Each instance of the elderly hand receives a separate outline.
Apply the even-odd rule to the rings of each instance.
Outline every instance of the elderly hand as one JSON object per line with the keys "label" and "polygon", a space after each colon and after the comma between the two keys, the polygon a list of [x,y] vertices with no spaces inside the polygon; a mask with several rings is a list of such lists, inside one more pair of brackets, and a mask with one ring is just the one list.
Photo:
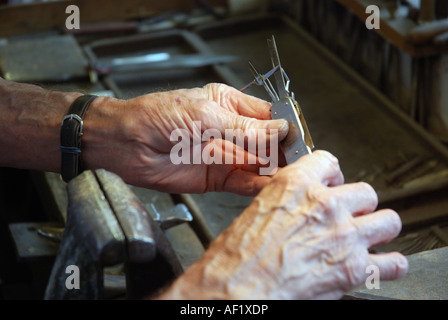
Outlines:
{"label": "elderly hand", "polygon": [[401,229],[401,222],[397,213],[391,210],[374,211],[377,205],[377,196],[373,189],[365,183],[343,184],[343,177],[336,158],[326,152],[317,151],[300,159],[295,163],[279,170],[272,180],[260,193],[249,207],[212,244],[201,260],[192,266],[159,298],[164,299],[337,299],[347,292],[364,284],[368,276],[367,267],[372,265],[378,267],[381,280],[392,280],[403,276],[407,270],[407,259],[399,253],[370,254],[368,249],[391,240],[398,235]]}
{"label": "elderly hand", "polygon": [[[235,142],[225,139],[226,130],[230,129],[240,133],[243,137],[257,141],[255,131],[249,129],[260,129],[265,133],[266,151],[273,142],[277,145],[288,133],[288,123],[282,120],[270,120],[270,104],[257,98],[244,94],[233,88],[222,84],[209,84],[203,88],[179,90],[149,94],[125,101],[107,98],[97,98],[90,108],[85,118],[82,158],[88,169],[100,167],[119,174],[127,183],[172,193],[201,193],[211,191],[224,191],[247,195],[256,195],[270,180],[271,176],[260,176],[259,169],[263,164],[258,157]],[[200,163],[174,163],[170,155],[178,143],[179,135],[172,136],[173,132],[187,134],[187,143],[199,138],[199,144],[189,146],[190,157],[200,157]],[[222,159],[222,164],[208,163],[203,154]],[[211,129],[221,137],[212,134],[212,139],[200,140],[203,133]],[[237,154],[245,158],[244,164],[237,161]],[[224,161],[226,157],[232,161]]]}

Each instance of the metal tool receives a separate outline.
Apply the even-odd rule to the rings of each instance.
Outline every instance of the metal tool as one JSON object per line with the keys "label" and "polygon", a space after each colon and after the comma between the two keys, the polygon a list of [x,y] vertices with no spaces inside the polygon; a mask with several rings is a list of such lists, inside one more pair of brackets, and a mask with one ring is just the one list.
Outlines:
{"label": "metal tool", "polygon": [[[263,86],[266,91],[269,95],[272,101],[272,107],[271,109],[272,119],[286,119],[289,123],[289,132],[287,136],[281,143],[287,164],[291,164],[301,157],[312,152],[314,145],[304,117],[301,109],[297,101],[295,100],[294,93],[289,90],[290,84],[290,80],[281,65],[279,56],[274,36],[267,40],[273,67],[270,71],[263,75],[259,73],[250,62],[250,69],[256,79],[241,89],[243,91],[254,85]],[[276,91],[269,79],[273,74],[274,76],[277,89]]]}
{"label": "metal tool", "polygon": [[100,76],[114,72],[133,72],[143,70],[142,69],[156,71],[169,69],[190,68],[198,68],[218,64],[235,62],[239,59],[237,56],[227,55],[217,55],[213,53],[205,54],[206,53],[194,54],[183,54],[175,55],[165,52],[158,53],[152,53],[141,56],[122,57],[110,58],[103,58],[97,61],[93,68]]}
{"label": "metal tool", "polygon": [[[45,299],[49,300],[70,299],[104,299],[104,268],[124,264],[126,275],[126,298],[131,299],[141,299],[155,293],[182,273],[183,269],[169,241],[158,224],[149,214],[143,204],[119,176],[101,169],[93,171],[85,171],[66,185],[69,199],[68,218],[53,268],[46,288]],[[75,266],[79,269],[79,289],[72,289],[67,284],[68,279],[67,268]]]}

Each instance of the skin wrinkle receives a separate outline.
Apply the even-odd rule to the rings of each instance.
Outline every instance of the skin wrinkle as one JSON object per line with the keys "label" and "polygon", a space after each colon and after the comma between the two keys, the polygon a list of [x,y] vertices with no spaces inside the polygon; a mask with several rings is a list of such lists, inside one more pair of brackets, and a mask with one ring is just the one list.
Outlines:
{"label": "skin wrinkle", "polygon": [[[325,237],[319,233],[315,233],[314,240],[308,238],[302,239],[292,239],[285,244],[282,256],[284,260],[282,269],[279,273],[286,275],[285,279],[294,279],[298,281],[306,281],[307,278],[312,278],[311,275],[315,275],[321,285],[317,285],[305,290],[297,290],[300,292],[309,292],[312,296],[316,294],[309,290],[317,290],[321,287],[326,287],[322,283],[323,279],[328,279],[323,283],[331,283],[332,279],[327,277],[325,273],[320,266],[324,264],[325,258],[328,254],[324,246],[320,245]],[[302,263],[297,267],[290,267],[296,265],[287,259],[292,256],[296,257],[301,256],[298,260]],[[307,230],[303,230],[302,234],[308,235]],[[302,264],[304,266],[308,266],[308,268],[301,268]],[[308,250],[311,255],[306,255],[307,250]],[[285,282],[283,285],[287,286],[289,282]],[[305,254],[299,254],[300,252],[304,252]],[[302,245],[306,242],[306,246]],[[288,297],[292,299],[296,297]],[[307,297],[299,297],[303,299]],[[309,226],[306,223],[305,226]],[[312,248],[309,250],[306,248]]]}
{"label": "skin wrinkle", "polygon": [[205,91],[207,94],[206,99],[209,100],[216,101],[217,103],[225,108],[227,108],[227,105],[222,103],[222,101],[223,87],[219,85],[213,84],[209,84],[203,87],[205,90]]}
{"label": "skin wrinkle", "polygon": [[[337,180],[336,179],[339,175],[339,169],[340,171],[339,163],[335,163],[337,164],[333,164],[334,169],[333,170],[334,174],[332,176],[328,177],[327,181],[324,182],[324,185],[327,186],[331,186],[331,181]],[[342,180],[341,184],[343,182]]]}
{"label": "skin wrinkle", "polygon": [[[266,261],[272,261],[276,260],[272,257],[267,257],[261,260],[257,260],[253,263],[259,267],[256,268],[260,268],[262,266],[266,265]],[[255,252],[262,252],[264,251],[263,247],[275,246],[276,244],[267,243],[265,242],[261,242],[261,244],[257,246]],[[273,238],[268,235],[270,234],[266,234],[265,230],[262,228],[259,235],[258,235],[257,239],[264,239],[268,240]],[[275,213],[268,216],[268,220],[262,224],[268,224],[271,222],[270,220],[274,219],[278,216]],[[276,243],[284,241],[283,239],[277,239]],[[261,211],[258,205],[256,211],[258,212],[262,211],[262,209]],[[264,268],[264,270],[271,270],[274,268]],[[243,246],[241,250],[245,250],[247,249]],[[254,251],[251,247],[250,252]],[[258,217],[260,216],[260,212],[257,216]],[[271,275],[275,277],[275,274]],[[255,268],[255,266],[252,267]],[[279,268],[274,269],[275,270]]]}
{"label": "skin wrinkle", "polygon": [[[343,271],[338,283],[344,284],[343,290],[345,291],[358,286],[366,279],[367,275],[364,273],[367,263],[357,263],[360,261],[364,261],[359,258],[368,256],[368,250],[364,248],[361,254],[355,248],[361,247],[359,241],[358,234],[356,230],[356,225],[352,224],[347,231],[347,225],[339,226],[335,229],[334,233],[338,239],[346,239],[343,241],[335,241],[332,243],[341,243],[339,247],[335,248],[334,252],[338,252],[340,254],[330,256],[327,263],[335,266],[340,265]],[[354,248],[351,251],[350,248]],[[358,252],[356,255],[355,252]]]}
{"label": "skin wrinkle", "polygon": [[[342,274],[338,269],[332,273],[325,272],[325,266],[320,268],[312,269],[311,274],[320,279],[319,280],[319,285],[313,286],[308,292],[306,299],[322,299],[330,294],[333,297],[330,299],[337,299],[341,297],[344,292],[336,287],[335,286],[338,277],[342,278]],[[328,288],[332,288],[332,290],[328,290]]]}
{"label": "skin wrinkle", "polygon": [[[225,240],[224,245],[220,246],[219,251],[214,254],[212,258],[207,258],[211,256],[206,252],[205,257],[206,262],[203,266],[203,278],[209,278],[213,280],[219,274],[220,279],[212,281],[215,283],[220,283],[220,291],[213,291],[218,296],[209,298],[220,298],[220,295],[229,295],[233,288],[232,287],[231,277],[227,275],[235,273],[235,269],[241,264],[242,257],[240,251],[234,252],[233,251],[234,248]],[[218,236],[219,240],[215,240],[215,243],[223,242],[222,241],[223,236]],[[223,279],[227,279],[229,281],[219,281]],[[231,259],[227,258],[231,255]],[[216,272],[218,270],[221,272]]]}
{"label": "skin wrinkle", "polygon": [[[243,111],[242,109],[248,109],[241,107],[241,103],[234,101],[238,98],[234,95],[232,95],[230,91],[226,91],[221,85],[214,86],[208,86],[209,98],[211,97],[214,100],[221,106],[223,107],[231,113],[242,114],[247,112],[247,110]],[[247,129],[251,126],[253,120],[254,120],[251,116],[246,116],[246,118],[243,118],[243,122],[241,126],[243,129],[244,133],[247,133]],[[217,93],[213,95],[211,92],[213,87],[218,87]],[[250,114],[255,114],[252,108]],[[236,127],[234,123],[230,128]],[[228,102],[232,100],[234,102]]]}
{"label": "skin wrinkle", "polygon": [[[161,134],[165,139],[169,140],[171,135],[171,131],[167,131],[166,128],[172,128],[185,129],[189,131],[189,132],[193,132],[193,126],[195,126],[191,116],[185,119],[185,117],[181,116],[177,110],[173,108],[168,108],[175,111],[169,111],[171,112],[175,112],[175,115],[170,117],[164,117],[163,114],[164,113],[151,111],[147,108],[141,108],[142,112],[146,113],[146,118],[152,120],[151,122],[154,126],[153,130]],[[164,108],[166,108],[166,104],[161,98],[160,94],[151,94],[152,99],[154,97],[156,109],[160,108],[159,106],[165,105]],[[146,144],[148,140],[147,136],[141,136],[136,140],[141,143]],[[160,151],[169,154],[170,148],[165,151],[159,150]],[[138,121],[143,121],[140,117]],[[138,128],[141,126],[132,126]],[[158,150],[154,148],[150,148],[153,150]],[[188,111],[185,115],[189,115]]]}
{"label": "skin wrinkle", "polygon": [[[234,164],[233,166],[227,165],[222,166],[218,169],[218,166],[213,164],[210,166],[214,169],[223,170],[225,168],[230,168],[231,171],[227,171],[226,178],[225,182],[218,182],[221,184],[228,190],[232,190],[234,181],[240,181],[242,179],[237,179],[240,175],[245,174],[245,172],[258,172],[259,169],[252,165],[248,168],[247,165],[242,165]],[[207,144],[208,147],[211,142],[222,146],[221,148],[217,147],[214,151],[223,153],[221,155],[223,163],[225,163],[225,152],[226,146],[231,142],[220,140],[213,140]],[[256,185],[257,181],[252,180],[243,179],[244,189],[249,191],[249,193],[253,193],[249,190],[257,190],[260,188]],[[236,160],[236,154],[234,154],[237,147],[236,145],[232,145],[232,149],[234,150],[232,154],[233,159],[233,163],[237,163]],[[245,163],[247,163],[249,154],[247,153],[248,152],[244,153]],[[238,152],[245,152],[242,149],[238,148]],[[236,187],[241,187],[241,181],[238,186]],[[211,185],[211,182],[208,183]],[[241,169],[244,168],[244,170]]]}
{"label": "skin wrinkle", "polygon": [[[205,181],[207,181],[207,182],[211,180],[210,169],[211,171],[211,166],[206,166],[205,177]],[[205,185],[203,190],[202,193],[206,193],[209,188],[208,187],[208,182],[207,185]]]}
{"label": "skin wrinkle", "polygon": [[271,106],[267,101],[257,99],[257,102],[266,105],[266,109],[262,110],[262,116],[259,111],[255,110],[250,104],[246,104],[246,102],[238,99],[238,95],[233,95],[229,92],[225,93],[226,98],[226,106],[230,111],[232,107],[236,113],[243,114],[243,109],[245,114],[249,117],[255,117],[257,114],[257,117],[266,120],[270,120],[271,116],[270,111]]}
{"label": "skin wrinkle", "polygon": [[[326,242],[327,236],[318,232],[310,233],[304,231],[303,234],[314,234],[313,239],[308,238],[287,242],[284,247],[283,252],[284,263],[285,269],[282,269],[280,272],[285,275],[287,279],[300,279],[308,277],[311,275],[315,275],[321,285],[312,287],[318,289],[321,287],[325,287],[325,283],[330,283],[334,280],[330,277],[325,281],[321,280],[326,278],[325,274],[320,266],[328,264],[337,265],[336,259],[332,261],[327,257],[331,257],[331,252],[339,252],[336,250],[332,250],[326,247],[326,243],[332,243],[332,240]],[[287,259],[291,256],[295,256],[297,259],[298,252],[302,252],[307,250],[307,247],[313,249],[308,251],[314,254],[307,256],[301,255],[300,261],[302,261],[301,265],[310,265],[309,269],[303,270],[299,268],[294,268],[290,269],[291,273],[286,269],[293,264],[293,262]],[[317,291],[311,295],[318,295]],[[291,251],[296,251],[295,254],[291,254]],[[343,260],[342,255],[339,259]],[[305,246],[302,244],[304,243],[308,244]]]}
{"label": "skin wrinkle", "polygon": [[[219,86],[214,85],[212,89],[212,87],[210,88],[212,91],[211,93],[213,94],[212,99],[208,99],[211,100],[216,101],[218,105],[219,105],[230,111],[229,109],[229,105],[226,102],[226,94],[222,87],[218,85]],[[210,95],[210,91],[209,89],[209,93]]]}
{"label": "skin wrinkle", "polygon": [[[226,281],[227,285],[227,291],[232,293],[233,296],[240,297],[247,297],[256,298],[260,291],[265,292],[264,284],[262,282],[258,283],[246,282],[254,274],[248,275],[246,273],[247,267],[256,274],[261,274],[270,269],[263,267],[266,265],[265,261],[271,261],[270,257],[265,257],[265,259],[260,259],[259,254],[263,247],[255,252],[259,253],[254,256],[251,251],[245,250],[244,242],[246,241],[242,240],[236,253],[234,252],[235,248],[232,243],[228,243],[228,252],[232,252],[232,258],[236,256],[238,263],[234,264],[230,268],[234,274],[239,275],[230,281]],[[239,262],[243,260],[248,261],[244,270]],[[229,269],[228,265],[225,269]]]}
{"label": "skin wrinkle", "polygon": [[[113,114],[112,110],[124,110],[126,116],[122,118],[124,125],[114,127],[118,128],[118,132],[125,132],[121,135],[118,135],[119,139],[109,139],[110,143],[117,145],[109,149],[114,150],[119,149],[120,145],[127,146],[125,147],[135,151],[121,155],[124,156],[135,165],[141,167],[134,171],[133,176],[125,175],[126,180],[134,182],[138,184],[145,179],[146,175],[138,174],[145,171],[145,165],[151,166],[152,160],[151,156],[155,156],[154,160],[161,157],[155,155],[156,148],[141,142],[147,140],[143,137],[139,138],[139,133],[135,134],[135,127],[139,125],[134,120],[138,121],[142,118],[131,117],[136,112],[131,104],[126,103],[123,107],[115,108],[111,108],[111,106],[104,110],[103,109],[99,110],[93,105],[94,108],[89,108],[90,112],[97,111],[93,114],[88,115],[87,120],[94,116],[100,110],[102,120],[105,116],[107,118]],[[108,130],[100,130],[96,129],[96,131],[100,131],[101,135],[105,135],[108,136]],[[113,101],[119,102],[118,106],[123,105],[123,101],[117,99]],[[116,165],[112,163],[112,169],[121,165],[118,161]],[[147,184],[146,182],[145,186],[154,186],[151,184]],[[98,101],[102,98],[97,98],[94,102]],[[107,123],[107,120],[106,121],[102,121],[99,123]],[[92,145],[93,144],[89,144],[91,149]],[[113,161],[116,157],[112,157]]]}
{"label": "skin wrinkle", "polygon": [[[152,94],[151,97],[154,101],[154,110],[147,108],[142,108],[139,110],[145,114],[147,119],[151,119],[150,122],[153,127],[155,127],[147,131],[154,131],[161,135],[164,138],[169,140],[171,133],[166,131],[166,128],[170,128],[175,123],[174,121],[179,117],[176,113],[174,117],[165,117],[163,112],[158,112],[158,109],[161,109],[164,104],[166,109],[166,105],[171,105],[171,103],[164,102],[160,94]],[[149,139],[145,136],[142,140],[143,142]],[[179,127],[177,123],[173,126]],[[145,124],[149,121],[144,121]],[[168,108],[171,110],[174,108]],[[140,119],[141,122],[144,119]],[[136,113],[138,116],[139,112]],[[135,127],[138,128],[138,126]]]}
{"label": "skin wrinkle", "polygon": [[358,256],[350,259],[343,260],[342,266],[344,271],[345,278],[341,280],[343,290],[346,291],[351,290],[349,289],[357,287],[363,283],[367,277],[365,270],[368,264],[364,262],[359,262]]}
{"label": "skin wrinkle", "polygon": [[[202,106],[199,106],[199,108],[195,108],[195,107],[188,109],[190,111],[186,114],[191,114],[192,110],[197,116],[190,115],[190,117],[198,117],[197,111],[201,112],[200,117],[205,117],[206,115],[215,114],[215,112],[210,112],[210,110],[205,111],[204,109],[209,109],[210,104],[208,102]],[[239,170],[232,169],[234,170],[227,171],[228,176],[222,181],[224,181],[223,185],[223,189],[228,188],[234,188],[232,183],[230,182],[234,180],[234,177],[239,176]],[[247,192],[253,194],[256,190],[260,188],[258,182],[252,181],[254,182],[250,182],[246,185],[253,191]],[[245,120],[249,119],[243,119],[243,126],[247,126],[246,127],[255,121],[254,119],[250,119],[249,123]],[[187,121],[182,124],[189,129],[192,133],[192,128]],[[232,113],[231,121],[235,121],[235,117]],[[205,130],[208,126],[202,126],[201,131]],[[144,143],[144,137],[141,137],[140,143]],[[194,102],[195,105],[198,105],[204,102]],[[157,127],[158,131],[163,131],[161,127]],[[203,189],[198,191],[203,193],[206,187],[203,188]],[[156,93],[151,95],[154,99],[154,95],[157,99]],[[182,127],[182,125],[176,124],[176,127]],[[212,186],[209,186],[207,190],[214,188]],[[158,103],[156,101],[155,105],[162,104],[162,102]],[[162,126],[168,126],[171,124],[164,124]],[[210,172],[212,170],[207,168],[206,170]],[[185,117],[178,117],[185,120]],[[215,119],[208,119],[209,122]],[[215,185],[220,182],[215,181]],[[178,116],[170,117],[171,119]],[[191,120],[191,125],[195,125],[192,122]],[[153,148],[154,151],[157,150]],[[194,101],[198,101],[197,99]]]}
{"label": "skin wrinkle", "polygon": [[[231,179],[234,174],[240,170],[237,168],[232,168],[224,178],[224,179],[221,185],[223,186],[223,189],[226,189],[227,184],[228,186],[229,179]],[[220,191],[220,189],[215,189],[219,191]],[[214,187],[216,188],[216,186]]]}

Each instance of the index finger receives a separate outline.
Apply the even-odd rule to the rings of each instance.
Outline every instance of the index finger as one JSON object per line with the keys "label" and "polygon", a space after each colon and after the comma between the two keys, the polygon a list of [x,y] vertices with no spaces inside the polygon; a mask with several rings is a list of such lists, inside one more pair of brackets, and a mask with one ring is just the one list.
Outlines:
{"label": "index finger", "polygon": [[288,166],[283,169],[285,171],[293,170],[297,170],[297,166],[302,169],[306,169],[306,174],[311,174],[314,178],[318,179],[321,183],[327,186],[338,186],[344,184],[344,177],[342,172],[340,168],[338,159],[330,153],[326,151],[321,150],[317,150],[311,154],[304,156],[300,158],[294,163]]}
{"label": "index finger", "polygon": [[266,101],[244,93],[232,87],[222,84],[213,83],[206,85],[204,89],[208,92],[209,97],[226,109],[237,114],[248,117],[263,120],[272,120],[270,109],[271,109],[271,104]]}
{"label": "index finger", "polygon": [[271,112],[270,112],[272,105],[268,102],[259,98],[245,94],[233,88],[229,101],[236,107],[238,113],[244,116],[255,118],[263,120],[268,120],[272,119]]}

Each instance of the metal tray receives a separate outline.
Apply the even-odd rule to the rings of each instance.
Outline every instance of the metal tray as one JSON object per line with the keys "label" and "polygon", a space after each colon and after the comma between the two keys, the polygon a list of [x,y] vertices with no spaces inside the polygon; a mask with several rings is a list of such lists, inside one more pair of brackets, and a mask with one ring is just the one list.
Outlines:
{"label": "metal tray", "polygon": [[[219,63],[211,63],[205,66],[177,67],[168,65],[162,70],[155,64],[153,71],[149,68],[130,72],[112,72],[104,78],[104,82],[114,91],[116,96],[122,98],[130,98],[157,91],[164,91],[185,88],[199,87],[211,82],[239,81],[230,73],[221,67]],[[146,33],[123,37],[95,41],[85,46],[84,50],[89,58],[90,65],[93,66],[102,59],[109,58],[120,58],[140,56],[150,54],[168,54],[172,56],[182,55],[201,54],[218,57],[219,62],[219,55],[211,51],[207,45],[196,35],[186,30],[169,29],[161,31]]]}

